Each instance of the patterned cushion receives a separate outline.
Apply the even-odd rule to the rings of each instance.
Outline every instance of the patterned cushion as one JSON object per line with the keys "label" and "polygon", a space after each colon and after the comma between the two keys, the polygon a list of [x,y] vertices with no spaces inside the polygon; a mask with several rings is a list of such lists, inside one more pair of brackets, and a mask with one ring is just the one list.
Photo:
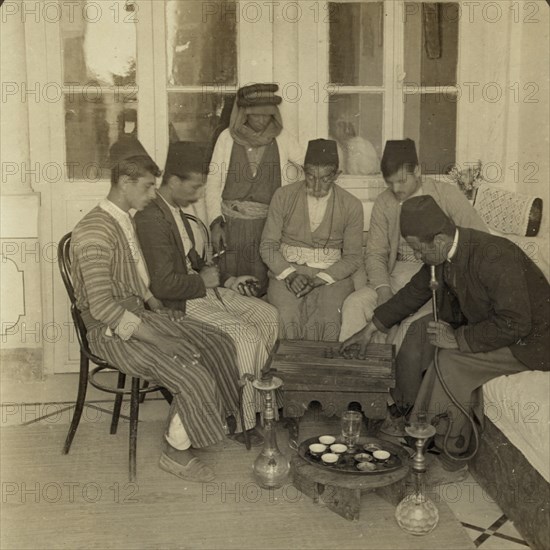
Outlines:
{"label": "patterned cushion", "polygon": [[515,193],[483,183],[477,190],[474,206],[485,223],[491,228],[505,234],[513,234],[523,236],[537,236],[542,218],[542,199],[536,197]]}

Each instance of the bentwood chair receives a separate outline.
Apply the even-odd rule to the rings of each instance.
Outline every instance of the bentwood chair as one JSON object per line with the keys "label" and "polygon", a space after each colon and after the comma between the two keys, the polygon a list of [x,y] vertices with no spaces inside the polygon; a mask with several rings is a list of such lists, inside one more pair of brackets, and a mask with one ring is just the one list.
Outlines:
{"label": "bentwood chair", "polygon": [[190,223],[195,239],[195,248],[202,259],[206,260],[210,251],[211,253],[210,231],[204,222],[198,217],[189,213],[185,213],[184,215]]}
{"label": "bentwood chair", "polygon": [[[169,391],[162,387],[156,385],[150,386],[145,381],[142,388],[140,378],[132,376],[131,383],[131,389],[125,390],[126,375],[116,367],[91,352],[87,338],[87,331],[76,303],[71,273],[70,247],[71,233],[67,233],[60,241],[58,247],[58,263],[62,279],[70,301],[70,308],[80,348],[80,369],[78,390],[74,413],[63,449],[63,454],[68,454],[80,421],[84,407],[88,383],[99,390],[116,395],[110,429],[110,434],[116,434],[123,399],[125,395],[130,395],[129,465],[129,475],[130,481],[134,481],[136,476],[136,456],[139,409],[140,400],[148,393],[160,391],[168,402],[172,402],[172,396]],[[106,385],[96,380],[96,375],[103,371],[110,372],[118,372],[118,378],[116,387]],[[90,372],[90,362],[97,366]]]}

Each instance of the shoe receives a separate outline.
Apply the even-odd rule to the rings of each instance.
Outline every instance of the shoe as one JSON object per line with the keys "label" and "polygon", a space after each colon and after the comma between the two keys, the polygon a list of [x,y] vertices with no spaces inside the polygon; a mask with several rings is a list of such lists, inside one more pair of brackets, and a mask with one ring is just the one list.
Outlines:
{"label": "shoe", "polygon": [[163,470],[176,476],[184,480],[192,482],[205,482],[212,481],[215,477],[214,471],[203,463],[196,457],[191,459],[187,465],[183,465],[170,458],[163,452],[160,457],[159,463],[159,467]]}
{"label": "shoe", "polygon": [[209,446],[197,448],[193,447],[192,450],[197,451],[209,453],[216,453],[223,452],[227,449],[229,445],[227,440],[223,440]]}
{"label": "shoe", "polygon": [[393,437],[404,437],[407,435],[405,431],[405,417],[393,417],[389,413],[379,430],[380,432]]}
{"label": "shoe", "polygon": [[424,479],[427,486],[432,487],[448,484],[461,482],[467,477],[468,471],[468,466],[466,465],[454,470],[445,469],[442,463],[439,459],[434,457],[433,460],[428,461],[426,474]]}
{"label": "shoe", "polygon": [[[258,433],[255,428],[247,431],[251,447],[258,447],[264,445],[264,440],[263,436],[259,433]],[[246,445],[244,433],[240,433],[232,436],[231,437],[232,440],[242,445]]]}

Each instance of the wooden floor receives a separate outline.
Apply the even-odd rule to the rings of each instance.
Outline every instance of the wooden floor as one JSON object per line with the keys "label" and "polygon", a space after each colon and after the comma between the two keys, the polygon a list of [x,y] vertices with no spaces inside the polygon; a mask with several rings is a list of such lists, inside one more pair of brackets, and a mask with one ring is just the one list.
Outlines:
{"label": "wooden floor", "polygon": [[[394,519],[394,507],[374,494],[363,495],[361,517],[358,522],[349,522],[298,493],[291,483],[278,490],[264,491],[253,482],[252,465],[259,450],[232,449],[218,454],[201,454],[216,469],[217,477],[214,482],[203,484],[187,483],[160,470],[157,465],[164,423],[158,420],[140,422],[138,441],[138,479],[134,485],[127,482],[127,423],[122,424],[117,435],[109,435],[107,422],[84,422],[79,429],[70,454],[63,457],[61,449],[68,425],[41,423],[3,428],[1,435],[2,526],[0,544],[1,549],[119,548],[124,549],[254,549],[261,548],[284,549],[470,549],[475,547],[466,532],[443,501],[438,503],[440,522],[435,531],[424,537],[414,537],[400,530]],[[330,421],[303,423],[301,436],[305,438],[331,429]],[[282,449],[291,454],[286,443],[286,432],[280,430],[278,439]]]}

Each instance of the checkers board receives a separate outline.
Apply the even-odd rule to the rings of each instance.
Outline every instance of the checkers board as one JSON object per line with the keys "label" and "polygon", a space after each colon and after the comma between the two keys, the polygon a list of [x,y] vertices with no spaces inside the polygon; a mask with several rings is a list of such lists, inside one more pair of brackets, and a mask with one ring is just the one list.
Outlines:
{"label": "checkers board", "polygon": [[274,355],[271,367],[271,372],[282,379],[286,389],[299,390],[340,391],[377,390],[386,392],[390,388],[395,387],[395,366],[393,346],[389,344],[370,344],[367,348],[366,359],[346,358],[338,353],[339,344],[332,342],[323,342],[288,340],[281,340]]}

